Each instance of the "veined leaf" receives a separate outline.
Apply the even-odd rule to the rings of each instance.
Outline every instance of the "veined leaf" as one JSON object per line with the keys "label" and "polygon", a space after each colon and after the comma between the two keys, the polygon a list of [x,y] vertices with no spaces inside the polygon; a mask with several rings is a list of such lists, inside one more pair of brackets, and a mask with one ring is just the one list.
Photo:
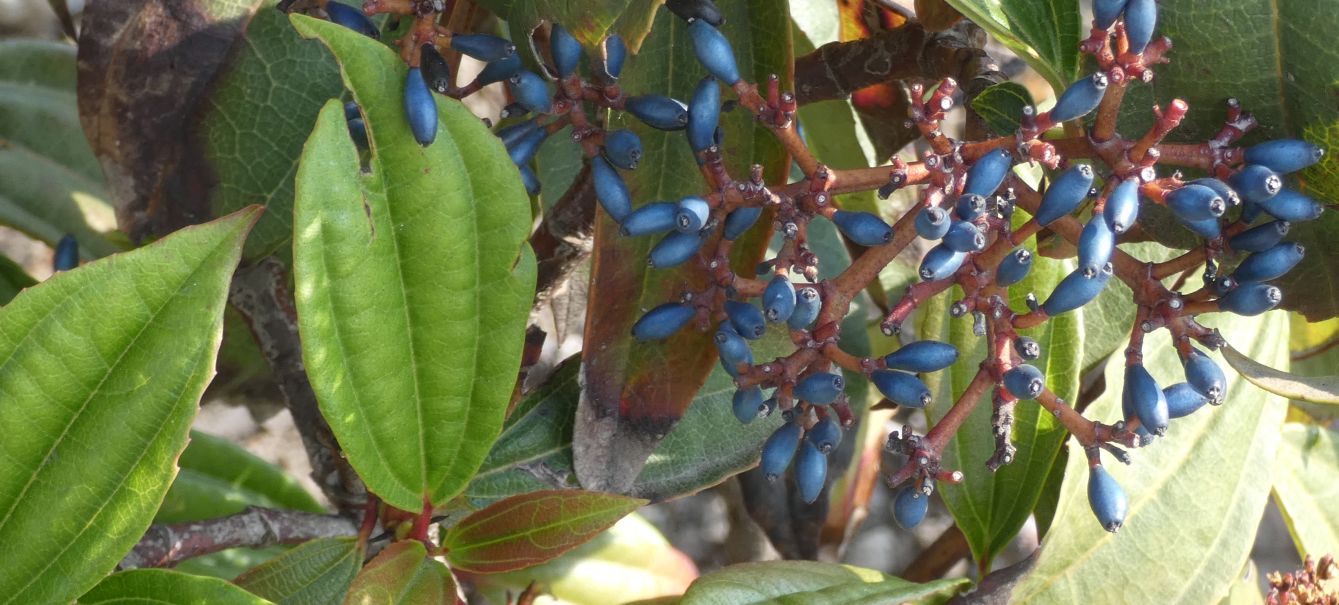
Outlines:
{"label": "veined leaf", "polygon": [[457,602],[454,579],[446,566],[428,557],[425,547],[421,542],[410,540],[391,544],[368,563],[354,580],[344,601],[345,605],[417,605],[438,604],[445,605]]}
{"label": "veined leaf", "polygon": [[804,561],[771,561],[733,565],[701,577],[685,593],[679,605],[761,605],[765,603],[821,605],[871,605],[893,603],[939,603],[945,601],[969,581],[965,578],[940,580],[924,584],[914,583],[868,569],[844,565]]}
{"label": "veined leaf", "polygon": [[37,281],[27,274],[25,270],[12,260],[4,256],[0,256],[0,305],[6,304],[25,288],[35,285]]}
{"label": "veined leaf", "polygon": [[1333,430],[1318,426],[1289,423],[1283,428],[1283,438],[1276,462],[1278,473],[1274,483],[1274,494],[1299,553],[1304,557],[1309,555],[1315,558],[1339,552],[1339,517],[1335,510],[1335,503],[1339,501],[1339,484],[1333,480],[1339,473],[1339,439]]}
{"label": "veined leaf", "polygon": [[1012,50],[1048,81],[1057,95],[1077,79],[1082,62],[1078,47],[1084,32],[1078,0],[947,0],[948,4],[980,26]]}
{"label": "veined leaf", "polygon": [[[591,0],[575,3],[552,0],[480,0],[478,4],[488,9],[507,21],[518,48],[525,48],[527,35],[543,21],[561,24],[589,49],[595,49],[608,33],[619,33],[633,52],[637,51],[650,27],[652,16],[662,2],[645,0]],[[591,52],[591,57],[598,57],[598,52]]]}
{"label": "veined leaf", "polygon": [[110,575],[78,600],[79,605],[124,605],[142,603],[152,603],[160,605],[266,605],[272,603],[221,579],[191,575],[166,569],[135,569]]}
{"label": "veined leaf", "polygon": [[992,131],[999,135],[1013,134],[1020,126],[1024,108],[1034,106],[1034,102],[1028,90],[1022,85],[1015,82],[1004,82],[987,87],[971,103],[972,107],[986,122]]}
{"label": "veined leaf", "polygon": [[281,605],[326,605],[342,602],[350,585],[362,566],[363,552],[354,536],[310,540],[246,572],[234,580],[235,584],[257,595]]}
{"label": "veined leaf", "polygon": [[158,523],[176,523],[225,516],[240,512],[250,505],[293,509],[319,513],[324,511],[318,502],[294,479],[282,470],[226,439],[192,430],[190,440],[178,463],[180,470],[154,520]]}
{"label": "veined leaf", "polygon": [[229,280],[238,261],[243,239],[260,211],[254,207],[203,226],[182,230],[152,245],[62,273],[22,293],[0,311],[0,426],[7,427],[0,449],[0,543],[18,545],[0,568],[0,603],[69,602],[107,574],[144,533],[167,491],[200,397],[213,371]]}
{"label": "veined leaf", "polygon": [[1292,399],[1325,404],[1339,404],[1339,376],[1304,377],[1277,370],[1256,361],[1230,347],[1224,347],[1223,356],[1234,369],[1253,384],[1266,391]]}

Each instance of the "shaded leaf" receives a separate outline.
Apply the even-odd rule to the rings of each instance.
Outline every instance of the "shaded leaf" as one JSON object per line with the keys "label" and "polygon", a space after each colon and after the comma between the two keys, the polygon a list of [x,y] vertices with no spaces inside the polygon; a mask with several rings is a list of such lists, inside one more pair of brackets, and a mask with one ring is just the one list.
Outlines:
{"label": "shaded leaf", "polygon": [[1266,391],[1292,399],[1325,404],[1339,404],[1339,376],[1304,377],[1277,370],[1256,361],[1229,346],[1223,349],[1224,357],[1232,367],[1246,379],[1256,386]]}
{"label": "shaded leaf", "polygon": [[[1135,602],[1202,603],[1221,599],[1247,559],[1274,475],[1272,465],[1286,406],[1280,397],[1263,396],[1237,377],[1229,380],[1227,402],[1173,422],[1166,436],[1132,453],[1133,465],[1126,467],[1105,456],[1106,468],[1123,487],[1129,499],[1129,512],[1119,534],[1107,533],[1096,520],[1087,502],[1088,470],[1084,451],[1072,442],[1057,511],[1036,568],[1013,593],[1017,603],[1069,603],[1076,594],[1100,595],[1116,584],[1123,588],[1119,599]],[[1269,313],[1257,318],[1200,316],[1207,325],[1218,328],[1228,341],[1269,363],[1287,360],[1285,313]],[[1165,330],[1148,335],[1144,343],[1145,365],[1161,385],[1182,380],[1179,362]],[[1106,367],[1107,391],[1085,410],[1088,418],[1110,423],[1120,419],[1123,358],[1115,357]]]}
{"label": "shaded leaf", "polygon": [[174,570],[194,575],[209,576],[231,581],[243,573],[287,551],[290,547],[281,545],[257,549],[238,547],[188,559],[176,564]]}
{"label": "shaded leaf", "polygon": [[255,594],[281,605],[325,605],[341,602],[362,565],[363,552],[354,536],[312,540],[298,546],[237,577],[234,583]]}
{"label": "shaded leaf", "polygon": [[522,569],[545,562],[586,542],[647,501],[610,494],[577,490],[547,490],[506,498],[470,515],[448,530],[442,544],[447,548],[447,558],[453,568],[476,573],[497,573]]}
{"label": "shaded leaf", "polygon": [[562,2],[554,0],[478,0],[478,4],[492,11],[511,25],[513,39],[517,41],[518,48],[526,48],[525,36],[542,21],[561,24],[588,48],[595,48],[611,30],[623,36],[630,49],[636,53],[650,24],[650,12],[654,12],[661,2],[641,0],[590,0],[578,3]]}
{"label": "shaded leaf", "polygon": [[439,131],[433,145],[421,148],[410,133],[401,101],[405,64],[385,45],[337,25],[295,14],[293,23],[304,35],[321,38],[341,61],[342,73],[364,113],[373,148],[369,172],[363,173],[338,100],[327,104],[308,143],[298,172],[294,256],[297,307],[305,362],[323,412],[350,461],[371,490],[397,509],[419,510],[425,500],[439,505],[462,491],[480,465],[501,428],[517,375],[535,280],[535,259],[525,243],[530,224],[529,200],[501,143],[458,101],[438,98]]}
{"label": "shaded leaf", "polygon": [[945,0],[949,4],[1012,50],[1047,81],[1058,94],[1077,79],[1082,62],[1078,47],[1085,29],[1081,21],[1079,2],[1075,0]]}
{"label": "shaded leaf", "polygon": [[424,544],[413,540],[393,543],[372,559],[354,579],[344,603],[348,605],[402,605],[456,604],[456,587],[450,571],[446,566],[428,557]]}
{"label": "shaded leaf", "polygon": [[221,579],[191,575],[175,571],[162,569],[134,569],[110,575],[78,600],[79,605],[103,605],[152,603],[162,605],[196,605],[206,603],[213,605],[262,605],[271,603]]}
{"label": "shaded leaf", "polygon": [[189,443],[178,461],[180,470],[154,520],[158,523],[177,523],[225,516],[240,512],[249,505],[300,510],[319,513],[325,510],[297,481],[282,470],[227,439],[192,430]]}
{"label": "shaded leaf", "polygon": [[768,562],[736,564],[706,575],[694,582],[680,601],[681,605],[743,605],[769,603],[824,605],[842,605],[904,603],[936,603],[944,601],[969,581],[965,578],[940,580],[923,584],[913,583],[869,569],[826,563],[794,561],[772,561]]}
{"label": "shaded leaf", "polygon": [[0,424],[7,428],[0,449],[0,543],[25,546],[7,555],[0,590],[5,603],[67,602],[94,585],[144,533],[167,490],[203,389],[212,375],[229,279],[239,258],[243,238],[259,212],[251,208],[202,227],[182,231],[152,245],[62,273],[22,293],[0,311]]}
{"label": "shaded leaf", "polygon": [[1027,88],[1015,82],[1004,82],[992,85],[981,92],[971,103],[973,109],[987,124],[996,135],[1005,135],[1015,133],[1020,126],[1024,108],[1034,106],[1034,102]]}
{"label": "shaded leaf", "polygon": [[1335,503],[1339,501],[1339,485],[1334,479],[1339,473],[1339,439],[1333,430],[1312,425],[1289,423],[1284,426],[1282,443],[1276,461],[1277,474],[1274,484],[1274,494],[1298,551],[1304,557],[1318,558],[1326,554],[1339,553],[1339,514],[1336,514]]}
{"label": "shaded leaf", "polygon": [[35,285],[36,280],[29,276],[24,269],[8,257],[0,255],[0,305],[6,304],[25,288]]}

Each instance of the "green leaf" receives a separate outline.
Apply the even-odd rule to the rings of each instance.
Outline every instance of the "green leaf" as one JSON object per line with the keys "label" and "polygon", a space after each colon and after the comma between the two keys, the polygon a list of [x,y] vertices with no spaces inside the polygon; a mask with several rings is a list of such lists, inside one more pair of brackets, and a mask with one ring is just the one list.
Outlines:
{"label": "green leaf", "polygon": [[446,566],[428,557],[425,547],[421,542],[410,540],[391,544],[369,562],[357,576],[349,588],[346,605],[398,605],[443,604],[456,602],[456,587],[450,571]]}
{"label": "green leaf", "polygon": [[1227,596],[1218,605],[1262,605],[1264,601],[1259,584],[1259,571],[1254,562],[1248,559],[1235,581],[1231,585]]}
{"label": "green leaf", "polygon": [[177,523],[225,516],[240,512],[250,505],[318,512],[325,512],[319,503],[294,479],[282,470],[226,439],[192,430],[189,443],[178,462],[180,470],[154,520],[158,523]]}
{"label": "green leaf", "polygon": [[[562,24],[588,49],[598,48],[598,44],[609,33],[617,32],[625,38],[625,42],[633,52],[637,51],[649,26],[650,16],[646,13],[655,11],[661,2],[625,0],[591,0],[575,3],[552,0],[481,0],[477,3],[486,8],[508,22],[513,39],[517,41],[518,49],[525,46],[529,32],[543,21]],[[625,13],[631,13],[621,27],[617,27]],[[598,58],[598,51],[590,56]]]}
{"label": "green leaf", "polygon": [[798,561],[772,561],[732,565],[704,576],[695,582],[684,595],[680,605],[736,605],[769,604],[844,605],[902,603],[937,603],[945,601],[969,581],[965,578],[940,580],[923,584],[914,583],[868,569],[838,564]]}
{"label": "green leaf", "polygon": [[610,494],[577,490],[549,490],[514,496],[498,502],[470,515],[448,530],[443,542],[447,550],[447,558],[453,568],[476,573],[497,573],[522,569],[543,563],[586,542],[648,501]]}
{"label": "green leaf", "polygon": [[154,244],[60,274],[23,292],[0,311],[0,426],[7,428],[0,450],[0,543],[25,546],[7,555],[0,590],[5,603],[68,602],[98,582],[143,535],[168,488],[202,392],[213,373],[229,279],[238,261],[244,236],[259,212],[250,208],[210,224],[183,230]]}
{"label": "green leaf", "polygon": [[1223,356],[1234,369],[1253,384],[1266,391],[1292,399],[1323,404],[1339,404],[1339,376],[1304,377],[1277,370],[1253,360],[1230,347],[1224,347]]}
{"label": "green leaf", "polygon": [[102,185],[26,148],[0,141],[0,189],[0,222],[54,247],[65,234],[73,234],[78,241],[83,259],[90,260],[120,251],[124,246],[107,238],[124,239],[115,233],[116,221],[113,210],[103,199]]}
{"label": "green leaf", "polygon": [[972,108],[980,115],[995,134],[1005,135],[1015,133],[1020,126],[1024,108],[1034,106],[1035,104],[1028,90],[1020,84],[1013,82],[1003,82],[991,86],[982,91],[972,102]]}
{"label": "green leaf", "polygon": [[221,579],[191,575],[164,569],[136,569],[110,575],[78,600],[79,605],[128,605],[150,603],[162,605],[263,605],[271,603]]}
{"label": "green leaf", "polygon": [[279,545],[270,547],[256,549],[243,547],[227,549],[217,552],[184,560],[177,564],[174,569],[181,572],[197,575],[214,577],[230,581],[247,571],[289,550],[289,546]]}
{"label": "green leaf", "polygon": [[[1221,599],[1247,559],[1274,475],[1272,465],[1286,406],[1281,397],[1262,396],[1239,377],[1229,380],[1227,402],[1173,422],[1165,436],[1131,453],[1134,463],[1127,467],[1104,455],[1105,467],[1123,487],[1129,499],[1127,518],[1118,534],[1109,534],[1099,525],[1089,507],[1086,494],[1088,478],[1086,455],[1072,440],[1058,509],[1035,569],[1012,593],[1016,603],[1071,603],[1076,595],[1103,595],[1113,586],[1122,586],[1120,600],[1156,603],[1205,603]],[[1199,316],[1208,326],[1218,328],[1225,338],[1261,360],[1276,364],[1287,359],[1286,313],[1269,313],[1256,318]],[[1148,335],[1144,343],[1145,365],[1163,386],[1182,380],[1182,369],[1165,330]],[[1107,391],[1086,409],[1085,417],[1109,423],[1119,419],[1124,359],[1117,355],[1106,367]]]}
{"label": "green leaf", "polygon": [[1333,479],[1339,475],[1339,439],[1333,430],[1315,426],[1290,423],[1284,426],[1282,443],[1276,460],[1277,476],[1274,483],[1274,493],[1297,549],[1303,557],[1310,556],[1318,558],[1323,555],[1339,552],[1339,515],[1334,506],[1339,500],[1339,484]]}
{"label": "green leaf", "polygon": [[1082,62],[1078,47],[1084,31],[1078,0],[946,0],[949,4],[1012,50],[1050,83],[1057,95],[1077,79]]}
{"label": "green leaf", "polygon": [[363,552],[354,536],[317,539],[306,542],[237,577],[234,583],[255,594],[281,605],[325,605],[342,602],[350,585],[362,566]]}
{"label": "green leaf", "polygon": [[5,305],[24,289],[37,283],[35,279],[28,275],[24,269],[8,257],[0,255],[0,305]]}
{"label": "green leaf", "polygon": [[21,146],[57,165],[65,167],[86,180],[101,182],[102,174],[98,161],[90,150],[81,125],[75,95],[75,49],[71,45],[46,41],[16,40],[0,42],[0,86],[0,138],[10,145]]}
{"label": "green leaf", "polygon": [[[1111,354],[1124,347],[1133,326],[1136,308],[1132,303],[1133,293],[1123,281],[1113,279],[1095,300],[1083,308],[1084,338],[1082,370],[1086,373],[1105,361]],[[1153,242],[1145,242],[1133,244],[1122,244],[1119,248],[1144,262],[1160,262],[1178,256],[1181,251]]]}
{"label": "green leaf", "polygon": [[341,26],[294,14],[294,24],[302,34],[324,41],[340,61],[347,83],[365,114],[373,149],[368,171],[363,173],[338,100],[327,103],[308,142],[297,177],[294,254],[297,310],[306,366],[323,413],[352,464],[371,490],[397,509],[420,510],[425,500],[439,505],[462,491],[478,468],[501,429],[517,376],[535,280],[535,260],[526,242],[531,224],[528,198],[500,140],[458,101],[438,98],[439,128],[435,142],[425,149],[414,141],[403,113],[402,90],[406,68],[392,49]]}

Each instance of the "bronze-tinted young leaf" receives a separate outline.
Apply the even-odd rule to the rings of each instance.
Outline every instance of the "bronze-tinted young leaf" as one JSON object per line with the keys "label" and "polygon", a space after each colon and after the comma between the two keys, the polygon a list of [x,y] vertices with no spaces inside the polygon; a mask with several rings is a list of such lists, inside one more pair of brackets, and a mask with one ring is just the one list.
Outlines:
{"label": "bronze-tinted young leaf", "polygon": [[498,502],[470,515],[449,529],[443,541],[451,567],[476,573],[497,573],[521,569],[545,562],[586,542],[648,501],[611,494],[578,490],[549,490],[514,496]]}
{"label": "bronze-tinted young leaf", "polygon": [[1326,376],[1310,377],[1300,376],[1277,370],[1254,360],[1229,346],[1222,349],[1224,358],[1234,369],[1254,385],[1266,391],[1292,399],[1315,403],[1339,405],[1339,376]]}
{"label": "bronze-tinted young leaf", "polygon": [[167,491],[203,390],[213,372],[228,284],[239,258],[244,237],[260,211],[254,207],[203,226],[183,230],[150,246],[110,257],[58,275],[23,292],[0,311],[0,423],[6,433],[0,447],[0,543],[11,545],[0,574],[0,603],[65,603],[86,591],[111,569],[144,533]]}
{"label": "bronze-tinted young leaf", "polygon": [[[646,262],[655,237],[625,238],[618,234],[618,225],[603,212],[598,212],[591,291],[600,293],[600,305],[591,305],[586,324],[584,360],[584,387],[574,439],[576,473],[585,488],[618,492],[629,490],[647,457],[681,417],[708,374],[716,356],[708,334],[689,329],[663,342],[633,342],[630,327],[646,310],[678,297],[685,289],[699,288],[707,284],[704,269],[693,259],[677,270],[652,269]],[[730,38],[746,79],[759,80],[777,72],[783,88],[789,88],[790,40],[785,4],[770,0],[754,0],[721,5],[728,17],[723,32]],[[706,72],[696,61],[684,22],[663,9],[641,51],[626,70],[621,84],[625,90],[655,92],[686,100]],[[636,205],[703,192],[696,163],[682,133],[652,130],[629,116],[617,116],[614,121],[639,133],[645,149],[654,149],[635,171],[624,174]],[[749,164],[763,164],[770,180],[785,174],[785,157],[777,143],[744,110],[722,114],[726,161],[732,174],[747,174]],[[751,269],[764,245],[762,236],[736,243],[736,271]]]}
{"label": "bronze-tinted young leaf", "polygon": [[344,605],[452,605],[457,603],[455,582],[449,569],[444,565],[428,557],[426,549],[421,542],[411,540],[394,543],[384,549],[365,566],[349,587]]}
{"label": "bronze-tinted young leaf", "polygon": [[271,605],[271,602],[221,579],[193,575],[165,569],[135,569],[113,574],[104,579],[96,586],[78,599],[78,605],[122,605],[152,603],[158,605]]}
{"label": "bronze-tinted young leaf", "polygon": [[233,583],[253,593],[281,605],[325,605],[342,602],[354,578],[360,570],[364,554],[354,536],[318,539],[304,543],[238,576]]}

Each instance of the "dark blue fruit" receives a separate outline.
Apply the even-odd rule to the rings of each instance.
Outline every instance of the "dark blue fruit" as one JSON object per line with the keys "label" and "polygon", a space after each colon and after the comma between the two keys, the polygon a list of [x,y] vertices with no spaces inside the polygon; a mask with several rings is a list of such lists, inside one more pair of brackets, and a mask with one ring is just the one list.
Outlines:
{"label": "dark blue fruit", "polygon": [[805,440],[799,447],[799,453],[795,469],[795,480],[802,500],[807,504],[813,503],[819,496],[824,486],[827,470],[827,457],[812,442]]}
{"label": "dark blue fruit", "polygon": [[1200,221],[1219,218],[1226,211],[1226,202],[1211,189],[1200,185],[1187,184],[1167,194],[1165,200],[1168,207],[1179,218],[1186,221]]}
{"label": "dark blue fruit", "polygon": [[1097,465],[1090,468],[1090,474],[1088,486],[1088,497],[1090,506],[1103,528],[1110,532],[1117,532],[1123,524],[1127,511],[1128,501],[1125,493],[1121,487],[1102,465]]}
{"label": "dark blue fruit", "polygon": [[713,337],[716,347],[722,361],[726,368],[732,369],[742,363],[753,364],[753,358],[751,350],[746,340],[740,336],[730,322],[723,322]]}
{"label": "dark blue fruit", "polygon": [[918,270],[919,276],[926,281],[946,279],[953,275],[961,266],[966,256],[965,253],[956,251],[941,243],[930,249],[923,258]]}
{"label": "dark blue fruit", "polygon": [[627,48],[621,37],[616,34],[611,34],[602,42],[603,66],[606,76],[612,80],[617,80],[620,76],[623,65],[627,55]]}
{"label": "dark blue fruit", "polygon": [[507,151],[512,162],[518,166],[527,165],[534,157],[542,144],[548,136],[547,130],[542,128],[537,128],[529,130],[511,143],[507,145]]}
{"label": "dark blue fruit", "polygon": [[1283,182],[1278,173],[1265,166],[1256,164],[1251,164],[1244,167],[1229,177],[1229,183],[1239,195],[1243,201],[1250,203],[1258,203],[1273,197],[1283,188]]}
{"label": "dark blue fruit", "polygon": [[1279,243],[1288,233],[1290,229],[1290,223],[1282,220],[1276,220],[1254,227],[1231,238],[1227,241],[1233,250],[1248,252],[1259,252],[1270,249]]}
{"label": "dark blue fruit", "polygon": [[502,128],[495,133],[504,144],[509,147],[513,146],[522,138],[536,130],[540,129],[539,123],[532,119],[527,120]]}
{"label": "dark blue fruit", "polygon": [[595,157],[591,159],[592,180],[597,199],[608,215],[617,222],[623,223],[627,216],[632,212],[630,194],[621,176],[613,166],[603,157]]}
{"label": "dark blue fruit", "polygon": [[816,288],[799,288],[796,293],[796,306],[787,322],[788,326],[794,329],[805,329],[816,319],[821,309],[821,298]]}
{"label": "dark blue fruit", "polygon": [[416,141],[421,145],[426,147],[432,143],[436,136],[438,119],[437,108],[431,92],[428,88],[419,68],[410,68],[406,77],[403,103],[409,125]]}
{"label": "dark blue fruit", "polygon": [[79,264],[79,253],[77,240],[73,234],[66,234],[58,241],[53,258],[53,271],[58,272],[70,270],[76,268]]}
{"label": "dark blue fruit", "polygon": [[1242,199],[1239,194],[1224,182],[1215,178],[1200,178],[1189,181],[1189,184],[1201,185],[1209,188],[1223,198],[1228,207],[1234,207],[1242,204]]}
{"label": "dark blue fruit", "polygon": [[870,213],[837,210],[832,216],[832,220],[845,236],[861,246],[877,246],[891,241],[893,233],[892,228],[878,217]]}
{"label": "dark blue fruit", "polygon": [[825,454],[829,453],[839,445],[843,437],[843,430],[840,424],[833,416],[829,415],[818,422],[807,432],[806,437],[819,451]]}
{"label": "dark blue fruit", "polygon": [[984,196],[973,194],[967,194],[959,197],[955,207],[955,213],[957,217],[963,220],[968,221],[974,220],[985,212],[987,207],[987,202]]}
{"label": "dark blue fruit", "polygon": [[1197,221],[1191,221],[1183,219],[1179,219],[1182,224],[1192,231],[1206,240],[1211,240],[1216,239],[1221,236],[1221,227],[1218,219],[1208,219]]}
{"label": "dark blue fruit", "polygon": [[696,233],[704,227],[710,215],[710,205],[705,199],[694,196],[688,196],[678,201],[675,217],[675,227],[678,231],[686,233]]}
{"label": "dark blue fruit", "polygon": [[559,23],[553,23],[550,33],[550,47],[555,69],[559,77],[563,78],[574,74],[579,64],[582,52],[581,43]]}
{"label": "dark blue fruit", "polygon": [[718,127],[721,103],[721,96],[719,84],[711,76],[701,80],[695,90],[688,109],[688,121],[686,133],[690,146],[695,153],[700,152],[715,144],[715,134]]}
{"label": "dark blue fruit", "polygon": [[1290,242],[1283,242],[1265,251],[1254,253],[1247,257],[1231,275],[1239,284],[1267,281],[1284,275],[1301,261],[1304,255],[1305,249],[1302,245]]}
{"label": "dark blue fruit", "polygon": [[1110,260],[1113,251],[1115,247],[1115,238],[1105,218],[1101,216],[1095,216],[1090,219],[1081,232],[1078,244],[1078,270],[1086,276],[1096,276]]}
{"label": "dark blue fruit", "polygon": [[1214,361],[1201,351],[1192,349],[1192,353],[1183,360],[1186,380],[1195,390],[1206,398],[1212,403],[1221,403],[1226,396],[1226,378],[1220,367]]}
{"label": "dark blue fruit", "polygon": [[877,370],[870,375],[870,380],[885,397],[900,406],[911,408],[924,408],[932,402],[932,396],[927,385],[913,374],[894,370]]}
{"label": "dark blue fruit", "polygon": [[1013,345],[1015,350],[1021,358],[1027,361],[1032,361],[1038,359],[1041,353],[1041,348],[1039,343],[1035,340],[1026,336],[1020,336],[1014,340]]}
{"label": "dark blue fruit", "polygon": [[650,94],[630,97],[626,100],[624,108],[640,120],[652,127],[661,130],[670,131],[684,129],[688,123],[688,114],[686,106],[680,101],[661,95]]}
{"label": "dark blue fruit", "polygon": [[1128,0],[1094,0],[1092,4],[1092,8],[1094,16],[1094,26],[1100,29],[1109,29],[1124,10]]}
{"label": "dark blue fruit", "polygon": [[1109,267],[1105,267],[1094,276],[1087,276],[1080,270],[1073,271],[1063,279],[1053,290],[1041,307],[1049,316],[1055,316],[1079,308],[1094,299],[1104,288],[1111,275]]}
{"label": "dark blue fruit", "polygon": [[737,419],[742,423],[747,424],[761,416],[764,410],[762,388],[755,386],[736,391],[732,399],[732,410]]}
{"label": "dark blue fruit", "polygon": [[1108,79],[1104,73],[1098,72],[1082,78],[1072,84],[1062,93],[1049,113],[1052,120],[1056,122],[1063,122],[1083,117],[1095,109],[1100,104],[1109,83]]}
{"label": "dark blue fruit", "polygon": [[1304,222],[1319,218],[1323,210],[1322,206],[1307,196],[1291,189],[1284,188],[1273,197],[1259,204],[1264,211],[1278,219],[1294,222]]}
{"label": "dark blue fruit", "polygon": [[767,320],[774,322],[784,322],[789,320],[796,307],[796,291],[794,286],[786,276],[776,275],[769,283],[763,294],[762,300],[764,315]]}
{"label": "dark blue fruit", "polygon": [[1324,149],[1302,140],[1290,139],[1280,139],[1265,142],[1246,149],[1244,153],[1244,159],[1247,163],[1264,165],[1277,172],[1287,174],[1306,168],[1318,162],[1324,156]]}
{"label": "dark blue fruit", "polygon": [[887,367],[920,373],[925,372],[933,372],[946,368],[955,363],[958,357],[958,352],[955,347],[947,343],[931,340],[922,340],[910,343],[887,355],[883,359]]}
{"label": "dark blue fruit", "polygon": [[[1113,233],[1122,234],[1136,223],[1139,210],[1139,202],[1136,187],[1130,187],[1122,191],[1120,195],[1112,195],[1108,197],[1104,210],[1104,219]],[[1133,186],[1134,180],[1129,181]]]}
{"label": "dark blue fruit", "polygon": [[988,196],[996,191],[1000,187],[1012,166],[1013,162],[1012,155],[1006,150],[997,148],[986,153],[974,163],[967,173],[964,190],[964,194],[975,194],[983,196]]}
{"label": "dark blue fruit", "polygon": [[541,183],[533,170],[529,166],[523,165],[518,166],[522,182],[528,194],[532,196],[539,194],[541,189]]}
{"label": "dark blue fruit", "polygon": [[1124,19],[1128,41],[1128,52],[1132,54],[1141,54],[1152,39],[1157,19],[1157,6],[1155,0],[1129,0],[1124,13]]}
{"label": "dark blue fruit", "polygon": [[844,378],[840,373],[818,372],[802,379],[794,386],[793,393],[796,398],[817,405],[826,405],[832,403],[842,392],[844,388]]}
{"label": "dark blue fruit", "polygon": [[634,169],[638,166],[643,152],[640,138],[632,131],[623,129],[607,132],[604,139],[603,154],[611,163],[620,168],[629,169]]}
{"label": "dark blue fruit", "polygon": [[974,252],[982,250],[986,244],[985,234],[973,223],[966,221],[954,221],[943,238],[942,245],[956,252]]}
{"label": "dark blue fruit", "polygon": [[449,66],[433,44],[423,44],[420,48],[420,68],[423,73],[425,81],[430,89],[440,94],[445,94],[449,90],[452,83],[452,79]]}
{"label": "dark blue fruit", "polygon": [[939,240],[947,234],[952,224],[947,212],[938,207],[924,207],[918,214],[915,220],[915,228],[919,236],[929,240]]}
{"label": "dark blue fruit", "polygon": [[677,332],[696,316],[696,310],[691,306],[680,303],[665,303],[654,308],[645,313],[633,326],[632,333],[635,339],[640,341],[661,340],[665,339]]}
{"label": "dark blue fruit", "polygon": [[[1046,192],[1034,218],[1040,225],[1045,226],[1064,216],[1070,215],[1088,195],[1094,179],[1093,169],[1087,164],[1078,164],[1062,173],[1053,180]],[[1128,181],[1130,185],[1128,193],[1132,196],[1137,196],[1137,184],[1133,181]],[[1115,189],[1120,192],[1125,183]]]}
{"label": "dark blue fruit", "polygon": [[1187,416],[1209,403],[1209,399],[1196,390],[1193,386],[1183,381],[1164,388],[1164,396],[1167,401],[1169,418],[1174,419]]}
{"label": "dark blue fruit", "polygon": [[782,475],[789,466],[800,440],[802,428],[793,422],[784,424],[771,434],[764,444],[761,455],[760,468],[769,482],[773,481]]}
{"label": "dark blue fruit", "polygon": [[716,27],[700,19],[690,23],[688,28],[696,57],[707,71],[727,85],[733,85],[741,79],[733,51],[728,40]]}
{"label": "dark blue fruit", "polygon": [[1023,248],[1018,248],[1006,256],[1000,264],[996,272],[996,284],[1000,286],[1007,286],[1017,283],[1026,277],[1032,265],[1033,257],[1031,252]]}
{"label": "dark blue fruit", "polygon": [[762,213],[762,207],[744,207],[732,211],[726,218],[723,230],[723,235],[726,240],[734,240],[741,236],[754,225]]}
{"label": "dark blue fruit", "polygon": [[670,11],[685,21],[701,20],[718,27],[724,23],[724,16],[711,0],[668,0],[664,3]]}
{"label": "dark blue fruit", "polygon": [[898,525],[905,529],[911,529],[920,524],[926,515],[929,504],[929,497],[913,484],[901,488],[896,495],[894,503],[894,518]]}
{"label": "dark blue fruit", "polygon": [[1142,426],[1154,434],[1161,435],[1166,431],[1169,419],[1167,402],[1159,385],[1143,365],[1137,364],[1126,367],[1124,378],[1123,398],[1127,399],[1130,407],[1139,419]]}
{"label": "dark blue fruit", "polygon": [[528,70],[522,70],[508,80],[510,89],[515,100],[529,111],[537,113],[548,113],[552,107],[551,98],[547,82],[540,76]]}
{"label": "dark blue fruit", "polygon": [[504,59],[515,54],[515,44],[501,37],[485,34],[460,34],[451,36],[450,44],[451,48],[456,51],[486,63],[490,63]]}
{"label": "dark blue fruit", "polygon": [[675,227],[678,205],[673,202],[650,202],[627,214],[622,222],[620,231],[624,237],[632,237],[668,231]]}
{"label": "dark blue fruit", "polygon": [[1282,300],[1281,291],[1276,287],[1267,284],[1257,283],[1239,285],[1221,297],[1218,302],[1221,309],[1243,316],[1253,316],[1258,315],[1275,307]]}
{"label": "dark blue fruit", "polygon": [[476,77],[476,82],[482,86],[507,80],[519,73],[523,66],[521,57],[514,53],[501,59],[487,64]]}
{"label": "dark blue fruit", "polygon": [[367,149],[369,146],[369,141],[365,123],[361,117],[355,117],[347,121],[347,125],[352,139],[360,149]]}
{"label": "dark blue fruit", "polygon": [[727,300],[724,304],[724,309],[731,323],[739,335],[749,340],[755,340],[760,338],[765,334],[766,328],[764,317],[761,311],[756,307],[746,302]]}
{"label": "dark blue fruit", "polygon": [[1006,372],[1003,377],[1003,383],[1006,389],[1018,399],[1023,400],[1031,400],[1040,395],[1045,387],[1045,376],[1037,367],[1027,364],[1020,364]]}
{"label": "dark blue fruit", "polygon": [[379,32],[376,26],[361,10],[345,4],[332,1],[326,4],[325,10],[331,22],[338,24],[362,34],[374,38],[379,38]]}
{"label": "dark blue fruit", "polygon": [[702,234],[695,232],[683,232],[675,231],[668,234],[651,249],[649,256],[650,265],[655,268],[667,268],[679,265],[695,256],[706,239]]}

